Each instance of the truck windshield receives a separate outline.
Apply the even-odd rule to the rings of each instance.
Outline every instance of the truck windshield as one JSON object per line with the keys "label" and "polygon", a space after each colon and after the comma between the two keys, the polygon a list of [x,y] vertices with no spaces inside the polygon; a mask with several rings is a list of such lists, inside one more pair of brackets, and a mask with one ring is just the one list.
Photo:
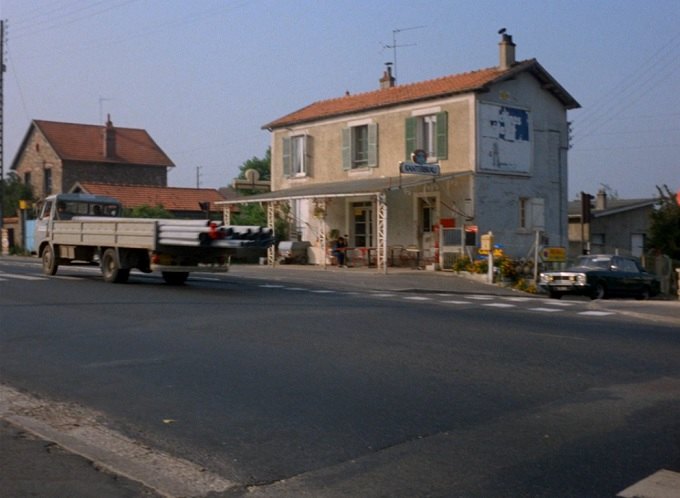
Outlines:
{"label": "truck windshield", "polygon": [[106,203],[86,202],[64,201],[58,201],[57,214],[58,219],[70,219],[75,216],[119,216],[120,210],[120,206],[117,204]]}

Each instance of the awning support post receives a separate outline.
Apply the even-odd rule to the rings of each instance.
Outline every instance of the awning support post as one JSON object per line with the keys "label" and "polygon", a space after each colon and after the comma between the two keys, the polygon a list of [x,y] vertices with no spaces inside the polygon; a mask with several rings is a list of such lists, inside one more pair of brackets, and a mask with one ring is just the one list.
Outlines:
{"label": "awning support post", "polygon": [[[276,207],[274,202],[266,202],[267,210],[267,224],[268,228],[272,230],[272,236],[275,240],[276,233],[275,232],[275,213]],[[276,244],[272,244],[267,250],[267,262],[269,267],[274,267],[275,263]]]}
{"label": "awning support post", "polygon": [[376,264],[378,272],[387,273],[387,210],[386,194],[384,192],[376,195],[377,221],[377,260]]}

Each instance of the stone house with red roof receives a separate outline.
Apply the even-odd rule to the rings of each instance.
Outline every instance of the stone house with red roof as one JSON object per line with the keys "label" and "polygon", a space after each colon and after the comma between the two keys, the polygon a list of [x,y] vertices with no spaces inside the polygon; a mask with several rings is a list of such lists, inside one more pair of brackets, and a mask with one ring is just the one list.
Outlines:
{"label": "stone house with red roof", "polygon": [[[271,211],[286,202],[301,238],[312,242],[310,260],[326,265],[326,240],[331,233],[347,234],[350,247],[361,248],[383,269],[392,261],[395,250],[411,249],[424,262],[442,262],[445,245],[462,249],[465,232],[492,233],[509,256],[527,257],[538,233],[552,245],[567,247],[567,157],[569,129],[567,111],[581,106],[535,59],[517,61],[512,37],[504,33],[499,44],[498,66],[398,86],[388,65],[377,90],[315,102],[262,126],[271,132],[272,163],[271,168],[272,192],[254,196],[248,200],[267,203]],[[222,202],[226,206],[245,201]]]}
{"label": "stone house with red roof", "polygon": [[114,127],[110,117],[104,126],[37,120],[32,120],[13,162],[11,168],[25,183],[31,185],[36,199],[44,199],[47,195],[69,191],[76,182],[94,182],[116,184],[129,184],[162,187],[167,186],[167,171],[175,165],[144,129]]}

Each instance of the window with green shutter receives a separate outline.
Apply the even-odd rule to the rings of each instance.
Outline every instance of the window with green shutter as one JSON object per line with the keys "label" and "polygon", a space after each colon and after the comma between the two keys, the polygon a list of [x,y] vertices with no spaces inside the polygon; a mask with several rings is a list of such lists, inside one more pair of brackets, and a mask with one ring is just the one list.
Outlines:
{"label": "window with green shutter", "polygon": [[408,117],[405,121],[405,156],[407,161],[411,161],[411,154],[416,150],[423,150],[428,154],[428,159],[434,161],[448,158],[448,113],[444,111],[439,113],[428,115]]}
{"label": "window with green shutter", "polygon": [[307,135],[297,135],[283,138],[283,172],[285,177],[291,177],[308,176],[311,172],[311,137]]}
{"label": "window with green shutter", "polygon": [[378,124],[369,124],[345,128],[342,131],[342,161],[343,169],[347,170],[378,166]]}

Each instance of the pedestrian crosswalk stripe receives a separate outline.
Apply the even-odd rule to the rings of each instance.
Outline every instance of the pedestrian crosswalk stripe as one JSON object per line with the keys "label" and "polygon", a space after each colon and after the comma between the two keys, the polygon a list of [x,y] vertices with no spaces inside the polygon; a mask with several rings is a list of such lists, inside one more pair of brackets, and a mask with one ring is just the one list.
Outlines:
{"label": "pedestrian crosswalk stripe", "polygon": [[485,295],[466,295],[468,296],[463,296],[467,299],[478,300],[491,300],[495,298],[493,296]]}
{"label": "pedestrian crosswalk stripe", "polygon": [[485,303],[482,305],[489,307],[508,308],[516,307],[516,305],[507,303]]}
{"label": "pedestrian crosswalk stripe", "polygon": [[563,310],[555,308],[550,308],[539,307],[535,308],[530,308],[528,309],[532,311],[549,312],[556,312],[563,311]]}
{"label": "pedestrian crosswalk stripe", "polygon": [[553,299],[549,300],[543,300],[544,303],[549,305],[556,306],[561,306],[566,307],[573,306],[574,303],[567,302],[555,300],[556,299]]}
{"label": "pedestrian crosswalk stripe", "polygon": [[0,275],[3,277],[22,280],[33,281],[45,280],[45,277],[33,276],[29,275],[17,274],[6,273],[2,272]]}
{"label": "pedestrian crosswalk stripe", "polygon": [[445,300],[447,301],[442,301],[443,303],[450,304],[472,304],[468,301],[454,300]]}
{"label": "pedestrian crosswalk stripe", "polygon": [[404,299],[409,300],[420,301],[424,301],[431,300],[431,298],[430,297],[416,296],[406,296],[408,297],[404,297]]}
{"label": "pedestrian crosswalk stripe", "polygon": [[577,313],[580,315],[589,316],[604,316],[616,314],[614,312],[596,311],[586,311],[585,312],[581,312]]}

